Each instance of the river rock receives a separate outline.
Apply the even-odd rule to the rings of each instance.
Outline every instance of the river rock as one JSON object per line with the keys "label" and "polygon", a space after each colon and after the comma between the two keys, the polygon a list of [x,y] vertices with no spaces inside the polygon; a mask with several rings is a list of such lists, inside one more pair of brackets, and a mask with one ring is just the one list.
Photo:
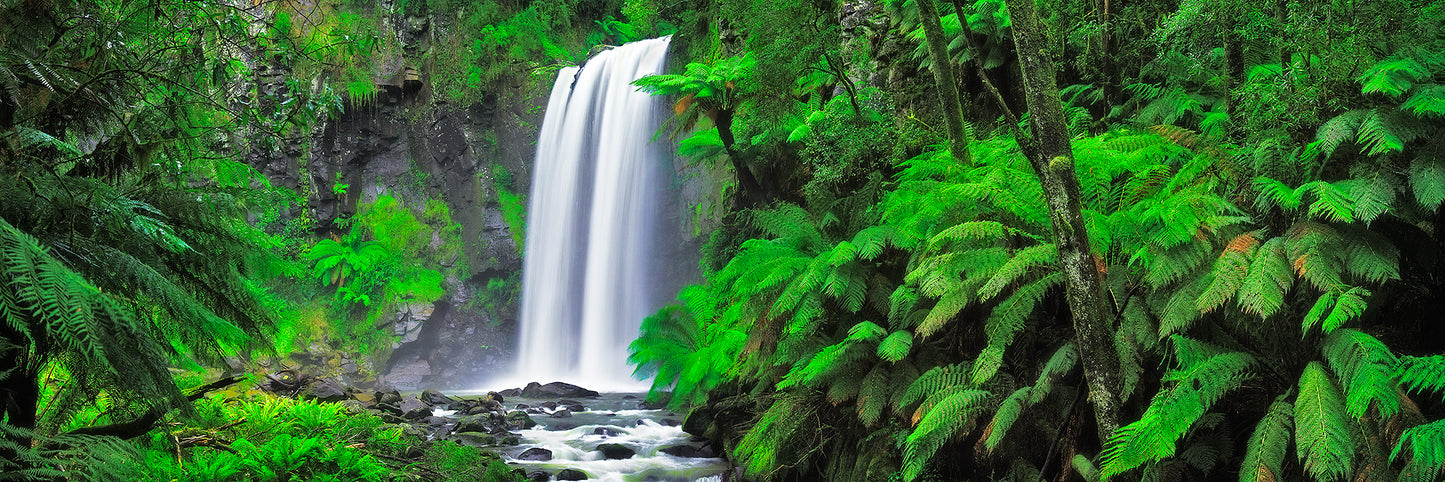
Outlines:
{"label": "river rock", "polygon": [[525,476],[524,479],[529,482],[546,482],[551,480],[551,476],[547,472],[541,471],[536,471]]}
{"label": "river rock", "polygon": [[603,457],[610,460],[615,459],[627,459],[632,457],[636,454],[635,450],[624,445],[612,443],[598,445],[597,450],[602,453]]}
{"label": "river rock", "polygon": [[662,426],[673,427],[681,426],[681,422],[674,419],[660,419],[656,422]]}
{"label": "river rock", "polygon": [[487,446],[498,445],[498,440],[496,436],[489,434],[488,433],[470,432],[461,432],[455,433],[450,436],[451,439],[466,445],[473,446]]}
{"label": "river rock", "polygon": [[577,413],[581,412],[586,411],[585,407],[579,404],[573,404],[571,405],[566,405],[565,408],[573,413]]}
{"label": "river rock", "polygon": [[689,445],[677,445],[663,448],[660,451],[664,453],[678,457],[689,458],[713,458],[718,456],[709,446],[696,447]]}
{"label": "river rock", "polygon": [[605,437],[611,437],[618,436],[624,434],[621,431],[610,427],[598,427],[594,429],[593,434],[599,435],[603,435]]}
{"label": "river rock", "polygon": [[520,396],[528,398],[595,398],[601,396],[598,392],[574,385],[562,382],[554,382],[543,385],[536,382],[532,382],[522,389]]}
{"label": "river rock", "polygon": [[567,418],[572,417],[572,412],[564,407],[563,409],[559,409],[549,414],[550,417],[557,418]]}
{"label": "river rock", "polygon": [[311,384],[306,392],[306,396],[313,399],[324,402],[338,402],[349,398],[348,394],[342,385],[334,380],[330,379],[320,379]]}
{"label": "river rock", "polygon": [[516,388],[507,389],[496,392],[501,395],[507,397],[516,397],[521,396],[521,390]]}
{"label": "river rock", "polygon": [[425,420],[428,425],[435,427],[439,427],[445,425],[451,421],[444,417],[432,416],[428,416]]}
{"label": "river rock", "polygon": [[413,395],[407,397],[401,401],[399,408],[402,413],[402,417],[411,420],[421,420],[431,415],[432,411],[430,406]]}
{"label": "river rock", "polygon": [[426,390],[421,393],[420,399],[430,405],[442,408],[448,408],[457,401],[449,397],[434,390]]}
{"label": "river rock", "polygon": [[457,432],[491,432],[490,419],[489,415],[472,415],[463,417],[458,420],[454,430]]}
{"label": "river rock", "polygon": [[526,412],[518,411],[513,411],[506,414],[505,419],[507,428],[514,430],[530,429],[538,424]]}
{"label": "river rock", "polygon": [[590,479],[592,477],[585,472],[575,469],[564,469],[556,474],[557,481],[577,481]]}
{"label": "river rock", "polygon": [[509,446],[513,446],[518,445],[522,442],[519,437],[515,435],[506,435],[501,437],[498,441],[498,445]]}
{"label": "river rock", "polygon": [[556,409],[560,405],[556,402],[550,401],[543,401],[538,406],[545,409],[552,410]]}
{"label": "river rock", "polygon": [[395,405],[400,405],[403,399],[399,391],[393,388],[379,389],[374,395],[377,403]]}
{"label": "river rock", "polygon": [[534,447],[525,450],[516,457],[518,460],[537,461],[548,461],[553,458],[553,454],[550,450],[538,447]]}
{"label": "river rock", "polygon": [[492,391],[487,393],[485,397],[481,400],[488,401],[494,401],[500,404],[505,402],[505,399],[503,395],[494,391]]}

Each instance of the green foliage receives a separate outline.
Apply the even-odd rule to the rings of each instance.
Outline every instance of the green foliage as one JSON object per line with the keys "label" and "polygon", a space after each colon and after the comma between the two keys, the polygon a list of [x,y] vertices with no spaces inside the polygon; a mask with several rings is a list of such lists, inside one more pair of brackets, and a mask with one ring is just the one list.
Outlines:
{"label": "green foliage", "polygon": [[1279,480],[1283,475],[1284,457],[1289,447],[1290,437],[1294,421],[1294,406],[1285,400],[1285,396],[1281,395],[1273,402],[1264,416],[1256,425],[1247,445],[1244,459],[1240,466],[1239,477],[1241,482],[1264,480]]}
{"label": "green foliage", "polygon": [[1344,400],[1336,383],[1319,362],[1311,362],[1304,370],[1299,381],[1299,392],[1295,405],[1297,454],[1306,471],[1317,480],[1334,480],[1352,473],[1354,446],[1353,436],[1347,422]]}

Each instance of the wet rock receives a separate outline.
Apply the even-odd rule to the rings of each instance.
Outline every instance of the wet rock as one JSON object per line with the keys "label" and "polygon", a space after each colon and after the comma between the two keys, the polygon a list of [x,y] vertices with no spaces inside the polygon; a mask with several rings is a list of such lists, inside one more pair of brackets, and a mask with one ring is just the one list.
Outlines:
{"label": "wet rock", "polygon": [[581,405],[582,402],[574,400],[564,399],[560,399],[556,401],[557,406],[577,405]]}
{"label": "wet rock", "polygon": [[518,410],[524,410],[528,408],[532,408],[529,405],[525,404],[517,404],[514,408]]}
{"label": "wet rock", "polygon": [[529,482],[546,482],[551,480],[551,475],[546,472],[542,471],[536,471],[526,475],[525,480]]}
{"label": "wet rock", "polygon": [[490,433],[470,432],[461,432],[455,433],[450,436],[451,439],[466,445],[473,446],[487,446],[498,445],[498,438]]}
{"label": "wet rock", "polygon": [[709,446],[696,447],[689,445],[677,445],[663,448],[660,451],[664,453],[678,457],[689,458],[713,458],[718,456]]}
{"label": "wet rock", "polygon": [[458,420],[455,429],[456,432],[488,432],[492,430],[490,417],[486,415],[473,415],[471,416],[466,416]]}
{"label": "wet rock", "polygon": [[520,396],[528,398],[595,398],[601,395],[598,392],[574,385],[562,382],[554,382],[543,385],[533,381],[521,390]]}
{"label": "wet rock", "polygon": [[602,435],[606,437],[612,437],[622,435],[623,433],[622,431],[609,427],[598,427],[593,430],[593,434],[598,435]]}
{"label": "wet rock", "polygon": [[374,393],[363,393],[351,393],[350,397],[364,406],[369,407],[375,406],[377,400]]}
{"label": "wet rock", "polygon": [[435,407],[448,408],[457,402],[457,401],[443,394],[434,390],[425,390],[420,394],[420,399],[426,403]]}
{"label": "wet rock", "polygon": [[538,424],[525,412],[519,411],[514,411],[506,414],[505,417],[506,424],[508,429],[516,430],[527,429],[534,427]]}
{"label": "wet rock", "polygon": [[496,392],[499,394],[506,397],[516,397],[521,396],[521,390],[516,388],[507,389]]}
{"label": "wet rock", "polygon": [[577,413],[582,412],[587,410],[584,406],[576,404],[571,405],[566,405],[565,408],[573,413]]}
{"label": "wet rock", "polygon": [[409,396],[402,400],[399,406],[402,417],[411,420],[420,420],[430,416],[432,412],[431,407],[415,396]]}
{"label": "wet rock", "polygon": [[519,445],[521,441],[519,437],[514,435],[507,435],[501,437],[498,441],[498,445],[508,446],[512,446]]}
{"label": "wet rock", "polygon": [[581,425],[573,423],[555,423],[548,426],[549,431],[568,431],[572,430],[576,428]]}
{"label": "wet rock", "polygon": [[374,395],[377,402],[381,404],[400,405],[403,399],[399,391],[393,388],[389,388],[387,389],[378,390]]}
{"label": "wet rock", "polygon": [[602,454],[605,459],[613,460],[627,459],[632,457],[636,454],[635,450],[624,445],[611,443],[598,445],[597,450]]}
{"label": "wet rock", "polygon": [[505,402],[504,396],[498,392],[492,391],[487,393],[485,397],[481,400],[486,401],[494,401],[499,404]]}
{"label": "wet rock", "polygon": [[644,401],[638,403],[638,408],[648,410],[657,410],[662,409],[666,407],[666,402],[652,402]]}
{"label": "wet rock", "polygon": [[577,481],[590,479],[592,477],[585,472],[575,469],[564,469],[558,472],[556,476],[557,480],[562,481]]}
{"label": "wet rock", "polygon": [[549,416],[555,418],[568,418],[572,417],[572,413],[570,410],[563,408],[550,413]]}
{"label": "wet rock", "polygon": [[661,419],[657,421],[658,424],[669,427],[676,427],[681,425],[681,422],[674,419]]}
{"label": "wet rock", "polygon": [[550,401],[544,401],[546,402],[541,402],[538,406],[545,409],[552,410],[556,409],[560,405],[556,402]]}
{"label": "wet rock", "polygon": [[682,428],[685,433],[699,437],[704,436],[708,428],[712,425],[713,421],[711,412],[705,409],[696,409],[691,411],[685,419]]}
{"label": "wet rock", "polygon": [[437,427],[445,425],[451,421],[444,417],[432,416],[428,416],[425,420],[427,424],[432,426]]}
{"label": "wet rock", "polygon": [[516,457],[518,460],[537,461],[548,461],[553,458],[553,454],[550,450],[538,447],[534,447],[525,450]]}
{"label": "wet rock", "polygon": [[349,398],[348,394],[343,386],[339,382],[329,379],[319,379],[311,384],[305,393],[306,397],[324,402],[339,402]]}

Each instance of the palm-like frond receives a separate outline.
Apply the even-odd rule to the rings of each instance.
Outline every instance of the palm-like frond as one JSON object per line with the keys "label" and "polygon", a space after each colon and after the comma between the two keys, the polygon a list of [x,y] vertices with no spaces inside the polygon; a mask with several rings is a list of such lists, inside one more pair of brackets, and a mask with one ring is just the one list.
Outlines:
{"label": "palm-like frond", "polygon": [[1346,408],[1339,389],[1332,378],[1319,362],[1311,362],[1304,370],[1299,380],[1299,392],[1295,403],[1296,439],[1297,453],[1306,470],[1317,480],[1335,480],[1353,473],[1354,439],[1346,417]]}

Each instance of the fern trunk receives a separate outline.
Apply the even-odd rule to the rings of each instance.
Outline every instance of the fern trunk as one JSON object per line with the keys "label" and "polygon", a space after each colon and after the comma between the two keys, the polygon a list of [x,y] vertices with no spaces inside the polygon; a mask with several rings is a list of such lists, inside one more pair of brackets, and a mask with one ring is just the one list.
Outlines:
{"label": "fern trunk", "polygon": [[968,141],[964,132],[959,92],[951,68],[951,62],[943,35],[940,19],[934,0],[916,0],[934,77],[945,119],[950,152],[956,159],[970,164],[970,156],[967,150]]}
{"label": "fern trunk", "polygon": [[734,168],[736,176],[742,191],[742,198],[748,201],[748,205],[764,205],[772,198],[771,193],[764,190],[764,189],[743,160],[740,153],[734,149],[735,139],[731,128],[735,113],[729,109],[718,109],[713,118],[726,154]]}
{"label": "fern trunk", "polygon": [[1055,67],[1045,48],[1047,40],[1038,20],[1034,0],[1008,0],[1007,4],[1013,23],[1013,33],[1021,66],[1026,100],[1031,119],[1032,148],[1027,149],[1030,163],[1040,178],[1044,189],[1060,264],[1066,278],[1066,292],[1085,376],[1089,387],[1089,400],[1094,409],[1100,441],[1104,441],[1118,428],[1119,396],[1121,385],[1119,371],[1120,363],[1113,339],[1113,321],[1104,299],[1100,275],[1093,256],[1081,212],[1079,188],[1070,142],[1055,77]]}

